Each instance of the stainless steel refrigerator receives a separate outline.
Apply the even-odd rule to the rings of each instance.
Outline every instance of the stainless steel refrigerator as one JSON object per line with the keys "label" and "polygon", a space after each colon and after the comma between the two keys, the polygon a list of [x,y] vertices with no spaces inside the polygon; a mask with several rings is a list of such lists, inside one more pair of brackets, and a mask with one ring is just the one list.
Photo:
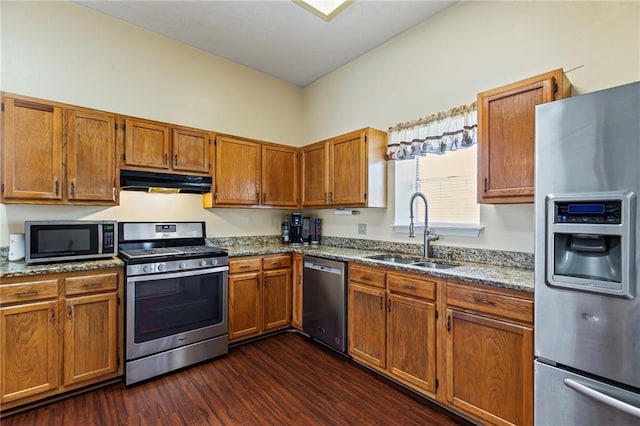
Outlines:
{"label": "stainless steel refrigerator", "polygon": [[536,425],[640,425],[640,249],[640,109],[640,81],[543,105],[536,106],[535,231],[535,356],[534,416]]}

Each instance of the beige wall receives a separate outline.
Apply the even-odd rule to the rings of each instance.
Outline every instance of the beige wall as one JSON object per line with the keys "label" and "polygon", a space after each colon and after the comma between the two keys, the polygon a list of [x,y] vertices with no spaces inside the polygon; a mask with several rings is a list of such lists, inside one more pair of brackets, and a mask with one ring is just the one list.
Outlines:
{"label": "beige wall", "polygon": [[[582,67],[568,74],[578,94],[640,79],[639,3],[584,2],[548,3],[518,2],[461,2],[302,90],[297,87],[68,2],[0,2],[1,49],[0,86],[2,90],[149,118],[298,146],[366,126],[381,128],[473,101],[477,92],[556,68]],[[178,220],[206,220],[209,236],[276,234],[282,212],[268,210],[200,209],[200,196],[122,193],[121,205],[113,208],[49,206],[0,205],[0,247],[8,244],[8,232],[21,232],[24,220],[59,219]],[[533,207],[529,205],[507,206],[482,206],[481,214],[484,231],[479,239],[442,238],[442,244],[533,252]],[[410,242],[404,235],[393,233],[393,180],[391,176],[388,209],[363,209],[361,216],[336,216],[330,211],[313,212],[323,216],[325,235],[357,236],[357,223],[368,223],[368,238]],[[395,168],[390,162],[390,176]]]}
{"label": "beige wall", "polygon": [[[410,120],[474,101],[478,92],[558,68],[577,69],[568,73],[576,95],[639,80],[640,74],[640,2],[461,2],[307,87],[304,91],[305,142],[315,141],[359,127],[370,126],[385,129],[399,122]],[[439,244],[533,252],[534,213],[532,205],[481,206],[481,225],[485,228],[478,239],[442,237]],[[410,242],[406,235],[393,232],[394,211],[393,174],[389,173],[389,209],[362,209],[359,216],[338,216],[329,211],[320,211],[326,234],[357,237],[357,223],[368,223],[368,238]]]}

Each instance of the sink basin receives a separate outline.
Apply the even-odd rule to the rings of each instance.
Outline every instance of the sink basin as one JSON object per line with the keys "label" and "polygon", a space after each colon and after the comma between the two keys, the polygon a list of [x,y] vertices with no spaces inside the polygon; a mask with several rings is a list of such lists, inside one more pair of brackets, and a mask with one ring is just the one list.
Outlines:
{"label": "sink basin", "polygon": [[390,255],[373,255],[371,256],[367,256],[367,258],[374,260],[378,260],[387,262],[405,264],[412,264],[416,260],[412,258],[407,258],[398,256]]}
{"label": "sink basin", "polygon": [[416,266],[428,268],[433,269],[447,269],[459,266],[460,265],[455,264],[442,262],[442,263],[438,262],[426,261],[415,261],[417,262],[412,262],[412,266]]}

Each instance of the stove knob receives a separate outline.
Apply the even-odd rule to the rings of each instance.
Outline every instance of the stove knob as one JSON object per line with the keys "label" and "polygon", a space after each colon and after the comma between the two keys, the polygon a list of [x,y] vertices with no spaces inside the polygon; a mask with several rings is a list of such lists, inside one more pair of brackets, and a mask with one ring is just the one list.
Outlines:
{"label": "stove knob", "polygon": [[214,266],[218,264],[218,260],[216,259],[212,259],[211,261],[211,265]]}
{"label": "stove knob", "polygon": [[143,272],[148,273],[152,271],[152,267],[149,265],[145,265],[143,268]]}
{"label": "stove knob", "polygon": [[157,267],[158,271],[164,271],[166,269],[166,265],[163,263],[159,263]]}
{"label": "stove knob", "polygon": [[202,260],[199,262],[199,266],[202,267],[203,267],[207,266],[207,262],[206,260]]}
{"label": "stove knob", "polygon": [[187,267],[187,266],[186,262],[180,262],[179,264],[179,268],[182,269],[188,268]]}

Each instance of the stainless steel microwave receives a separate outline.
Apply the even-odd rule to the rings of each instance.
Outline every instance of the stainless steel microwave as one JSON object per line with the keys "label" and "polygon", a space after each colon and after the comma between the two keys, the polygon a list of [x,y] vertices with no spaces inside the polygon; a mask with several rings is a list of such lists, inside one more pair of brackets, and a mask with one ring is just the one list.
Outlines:
{"label": "stainless steel microwave", "polygon": [[25,221],[25,262],[30,263],[40,263],[107,258],[117,255],[117,221]]}

